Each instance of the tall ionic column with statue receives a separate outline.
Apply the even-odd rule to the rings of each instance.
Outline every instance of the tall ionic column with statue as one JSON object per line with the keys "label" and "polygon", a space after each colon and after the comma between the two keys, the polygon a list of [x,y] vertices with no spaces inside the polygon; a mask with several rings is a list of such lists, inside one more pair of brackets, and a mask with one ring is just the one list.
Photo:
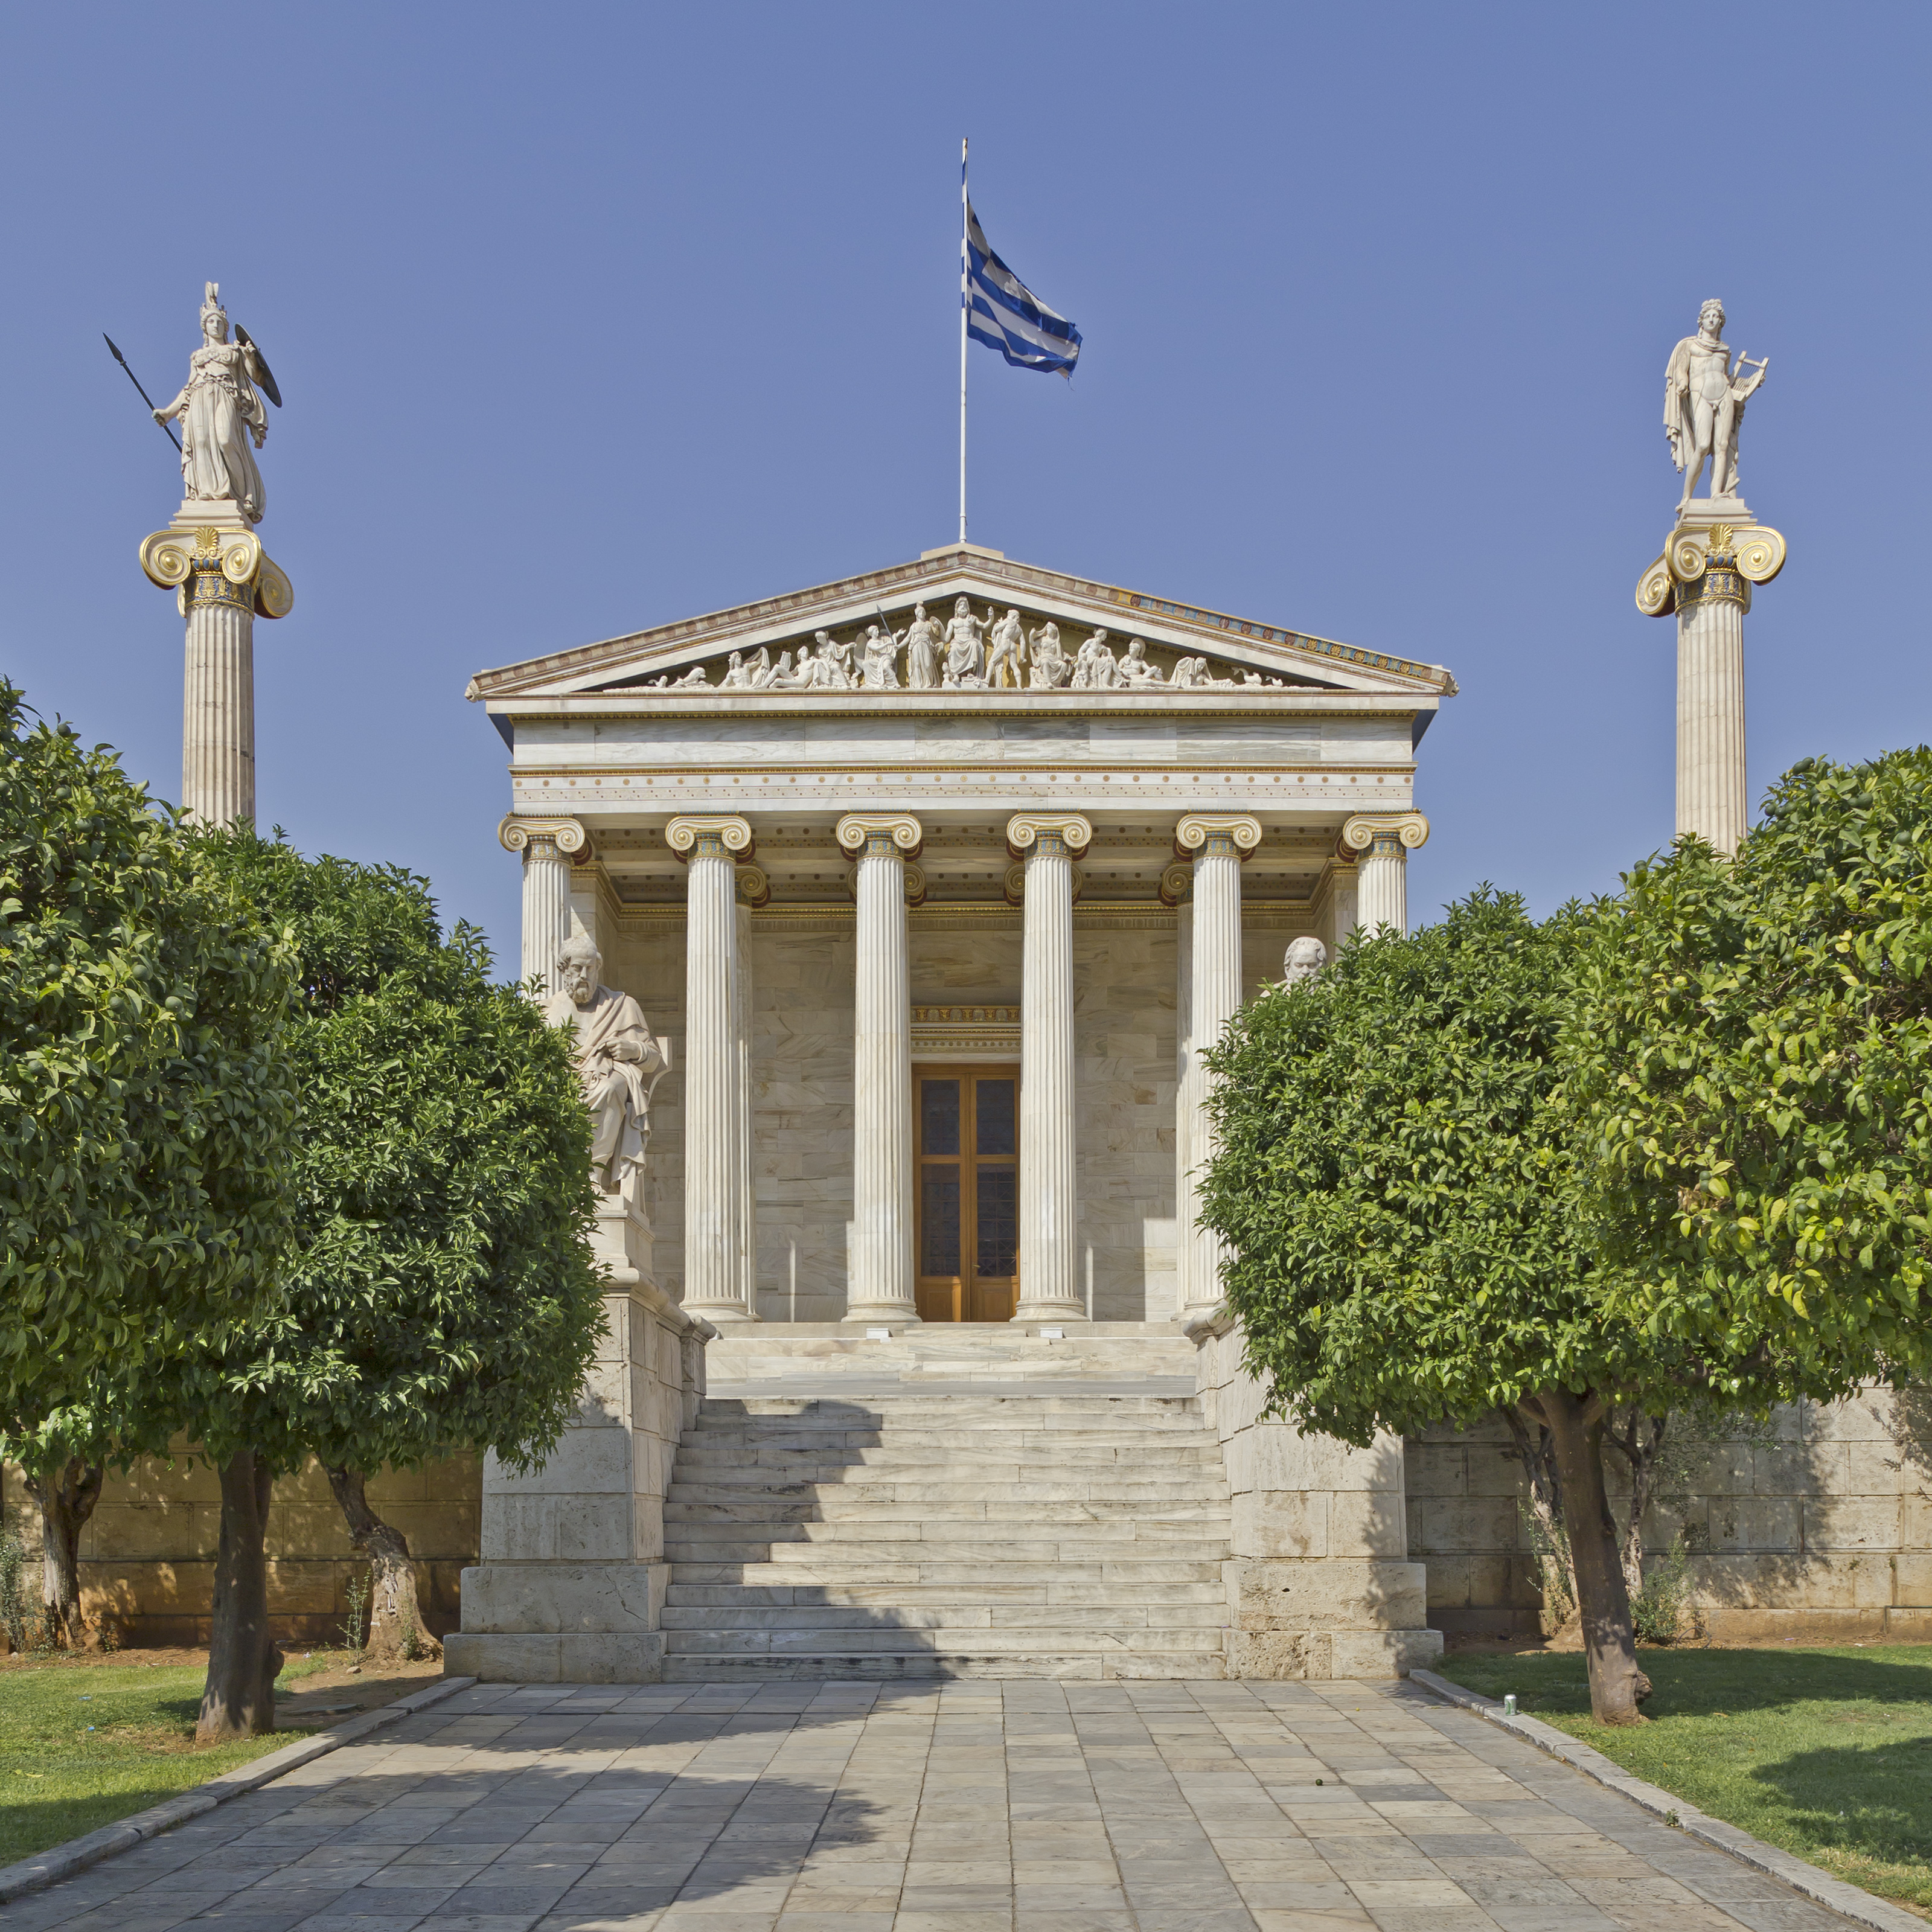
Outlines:
{"label": "tall ionic column with statue", "polygon": [[[1699,836],[1722,854],[1734,854],[1750,821],[1746,774],[1743,618],[1750,609],[1753,586],[1776,578],[1786,558],[1784,538],[1754,517],[1739,492],[1738,446],[1746,404],[1765,381],[1768,358],[1753,362],[1722,341],[1726,312],[1714,298],[1703,304],[1697,333],[1677,344],[1666,366],[1664,426],[1684,484],[1664,552],[1642,574],[1636,594],[1639,610],[1650,616],[1677,616],[1678,647],[1676,835]],[[1700,499],[1693,494],[1708,462],[1710,494]]]}
{"label": "tall ionic column with statue", "polygon": [[290,580],[266,554],[254,530],[264,515],[265,493],[254,455],[266,437],[265,398],[280,406],[280,395],[259,349],[238,327],[233,341],[217,283],[207,283],[201,314],[202,345],[191,354],[188,381],[172,402],[152,412],[163,428],[178,422],[184,499],[169,526],[142,540],[139,560],[152,582],[175,590],[185,629],[182,806],[194,818],[214,825],[255,819],[256,783],[252,646],[254,616],[280,619],[293,607]]}

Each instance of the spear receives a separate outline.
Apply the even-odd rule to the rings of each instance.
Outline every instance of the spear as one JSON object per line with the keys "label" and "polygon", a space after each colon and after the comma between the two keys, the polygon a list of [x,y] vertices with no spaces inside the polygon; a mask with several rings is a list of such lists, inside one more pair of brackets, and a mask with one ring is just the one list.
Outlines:
{"label": "spear", "polygon": [[[152,412],[157,407],[128,364],[124,357],[116,345],[104,333],[104,338],[115,359],[126,373]],[[182,446],[172,429],[168,424],[157,418],[158,424],[179,452]]]}

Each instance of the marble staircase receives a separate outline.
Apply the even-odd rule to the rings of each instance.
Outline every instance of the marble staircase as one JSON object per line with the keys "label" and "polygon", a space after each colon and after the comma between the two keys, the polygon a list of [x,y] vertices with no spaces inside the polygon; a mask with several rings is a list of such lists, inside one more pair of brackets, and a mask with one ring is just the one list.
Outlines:
{"label": "marble staircase", "polygon": [[1230,1509],[1220,1447],[1191,1389],[1191,1348],[1171,1330],[1121,1323],[1136,1334],[1042,1337],[1004,1328],[950,1327],[856,1346],[850,1335],[726,1336],[712,1348],[713,1388],[678,1449],[664,1514],[669,1579],[663,1621],[667,1682],[923,1677],[1216,1678],[1223,1676]]}

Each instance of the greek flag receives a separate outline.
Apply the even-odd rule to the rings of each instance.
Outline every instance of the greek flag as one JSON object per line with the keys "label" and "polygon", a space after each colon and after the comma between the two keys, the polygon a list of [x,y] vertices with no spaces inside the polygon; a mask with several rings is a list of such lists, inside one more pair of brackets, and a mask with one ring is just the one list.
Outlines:
{"label": "greek flag", "polygon": [[1036,297],[991,248],[968,200],[967,208],[968,271],[965,298],[968,332],[974,340],[999,350],[1010,364],[1070,376],[1079,354],[1082,339],[1079,330]]}

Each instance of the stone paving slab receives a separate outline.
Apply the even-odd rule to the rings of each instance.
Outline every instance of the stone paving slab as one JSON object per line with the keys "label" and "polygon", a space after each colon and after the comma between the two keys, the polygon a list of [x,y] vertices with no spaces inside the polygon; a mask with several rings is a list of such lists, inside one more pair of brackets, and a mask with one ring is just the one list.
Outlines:
{"label": "stone paving slab", "polygon": [[980,1681],[471,1688],[107,1862],[0,1908],[4,1931],[170,1932],[188,1926],[251,1932],[1846,1932],[1850,1922],[1721,1852],[1698,1843],[1529,1743],[1407,1684]]}

